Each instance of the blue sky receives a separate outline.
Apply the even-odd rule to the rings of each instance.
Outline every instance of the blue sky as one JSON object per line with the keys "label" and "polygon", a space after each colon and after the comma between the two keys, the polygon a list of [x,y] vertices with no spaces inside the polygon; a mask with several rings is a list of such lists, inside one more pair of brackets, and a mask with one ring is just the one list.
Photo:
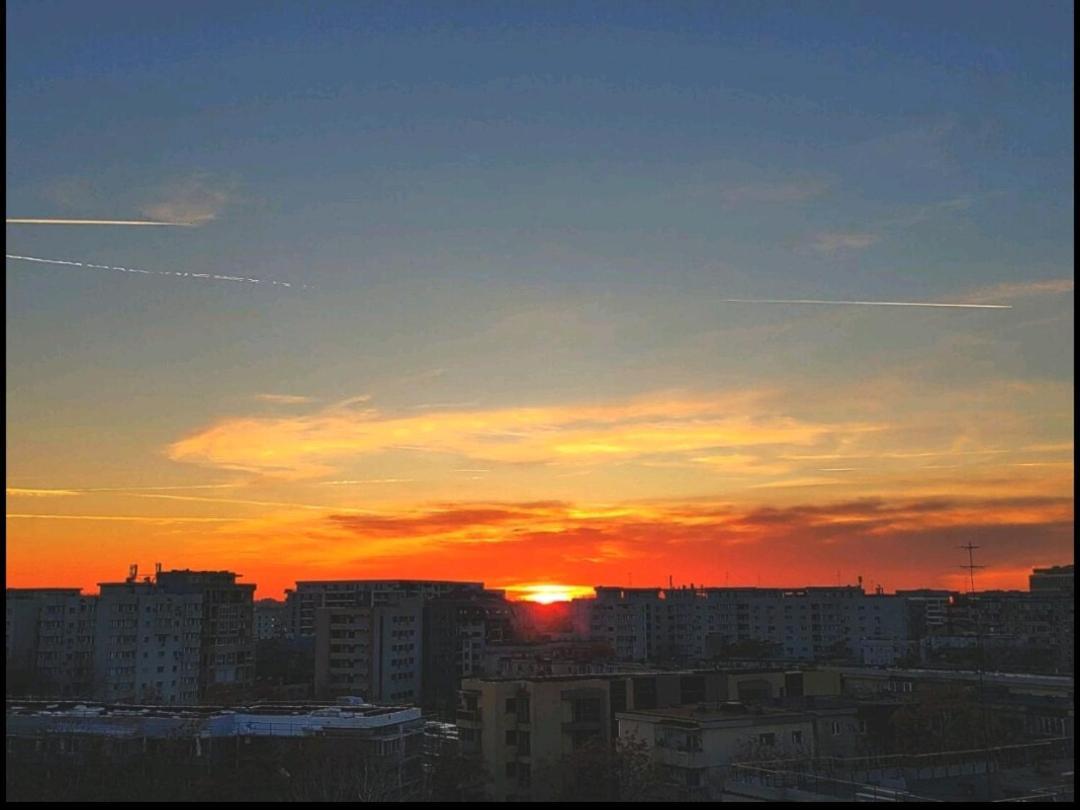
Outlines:
{"label": "blue sky", "polygon": [[[787,390],[776,416],[811,419],[837,415],[855,395],[859,419],[895,420],[898,442],[931,435],[932,415],[1004,385],[1027,387],[1030,403],[997,396],[980,414],[1022,408],[1009,442],[1016,448],[1060,444],[1072,426],[1061,414],[1072,387],[1073,167],[1073,11],[1070,3],[319,3],[83,3],[22,0],[7,8],[7,215],[74,218],[186,217],[197,227],[171,229],[8,226],[8,253],[176,272],[241,274],[308,285],[301,291],[7,263],[9,480],[28,486],[70,485],[81,480],[189,482],[232,467],[209,453],[199,466],[169,456],[173,443],[231,419],[259,419],[252,398],[271,392],[326,403],[365,393],[386,413],[449,404],[463,411],[623,401],[664,391]],[[1006,302],[1006,312],[835,310],[722,303],[722,297]],[[621,486],[658,497],[712,492],[707,479],[658,468],[614,471],[596,496],[615,499]],[[506,484],[509,492],[566,496],[565,487],[541,476]],[[453,498],[490,497],[499,483],[483,493],[434,488]],[[903,395],[883,393],[882,379],[906,383]]]}

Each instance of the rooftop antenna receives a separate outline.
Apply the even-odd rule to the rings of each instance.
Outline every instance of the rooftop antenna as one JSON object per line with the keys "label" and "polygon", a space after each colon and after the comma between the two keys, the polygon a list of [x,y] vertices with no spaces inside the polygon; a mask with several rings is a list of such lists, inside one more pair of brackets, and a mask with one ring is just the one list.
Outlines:
{"label": "rooftop antenna", "polygon": [[129,565],[129,571],[127,579],[128,582],[133,582],[137,579],[138,571],[138,563],[133,563]]}
{"label": "rooftop antenna", "polygon": [[155,578],[157,577],[156,576],[161,574],[162,570],[162,564],[161,562],[157,562],[156,564],[155,562]]}
{"label": "rooftop antenna", "polygon": [[986,566],[974,564],[974,550],[979,549],[981,546],[974,545],[970,543],[957,547],[968,552],[969,561],[967,565],[963,565],[959,567],[969,570],[969,594],[975,594],[974,577],[975,570],[982,569]]}
{"label": "rooftop antenna", "polygon": [[[985,768],[986,772],[987,800],[992,799],[992,787],[989,719],[985,700],[984,673],[984,650],[981,626],[981,617],[979,607],[972,598],[970,604],[975,626],[977,659],[978,691],[978,698],[983,728],[983,742],[986,761]],[[967,570],[969,575],[969,597],[975,597],[974,572],[986,566],[974,564],[974,551],[980,547],[969,542],[957,548],[968,551],[968,564],[959,566]]]}
{"label": "rooftop antenna", "polygon": [[673,589],[673,577],[670,573],[669,576],[669,586],[668,584],[669,589]]}

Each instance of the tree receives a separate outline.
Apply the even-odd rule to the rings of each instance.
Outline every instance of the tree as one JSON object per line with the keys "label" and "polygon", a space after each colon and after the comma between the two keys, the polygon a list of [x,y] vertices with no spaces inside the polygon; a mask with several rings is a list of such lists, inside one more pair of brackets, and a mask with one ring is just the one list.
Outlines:
{"label": "tree", "polygon": [[650,801],[661,800],[665,791],[663,767],[651,758],[646,741],[631,736],[618,738],[613,746],[599,738],[586,744],[562,760],[563,787],[562,799],[566,801]]}
{"label": "tree", "polygon": [[978,696],[968,688],[943,688],[927,692],[920,701],[898,708],[889,719],[895,745],[899,752],[913,754],[978,748],[984,745],[1001,745],[1012,741],[1012,734],[999,717],[978,702]]}
{"label": "tree", "polygon": [[490,783],[491,779],[479,758],[458,755],[438,757],[426,775],[422,797],[423,801],[444,802],[464,802],[478,801],[484,796],[486,786]]}

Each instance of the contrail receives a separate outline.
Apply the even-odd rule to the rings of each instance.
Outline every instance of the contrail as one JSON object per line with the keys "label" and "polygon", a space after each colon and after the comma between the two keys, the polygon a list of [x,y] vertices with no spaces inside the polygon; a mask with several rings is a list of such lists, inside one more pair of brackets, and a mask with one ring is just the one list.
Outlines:
{"label": "contrail", "polygon": [[137,220],[105,220],[71,219],[35,218],[6,218],[6,224],[39,225],[79,225],[102,226],[157,226],[194,227],[194,223],[180,222]]}
{"label": "contrail", "polygon": [[88,263],[9,254],[4,254],[7,259],[30,262],[84,268],[98,270],[104,270],[146,275],[156,275],[241,283],[265,284],[289,288],[296,287],[304,289],[311,289],[307,285],[249,277],[236,276],[206,273],[190,273],[186,272],[150,270]]}
{"label": "contrail", "polygon": [[918,302],[863,301],[799,299],[730,299],[718,299],[726,303],[769,304],[822,305],[875,306],[902,307],[951,308],[988,309],[1011,309],[1012,305],[962,303]]}

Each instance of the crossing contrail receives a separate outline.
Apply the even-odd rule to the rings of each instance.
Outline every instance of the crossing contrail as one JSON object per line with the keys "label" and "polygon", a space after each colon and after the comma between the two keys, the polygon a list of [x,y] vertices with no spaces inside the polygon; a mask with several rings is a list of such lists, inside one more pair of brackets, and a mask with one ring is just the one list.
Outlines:
{"label": "crossing contrail", "polygon": [[169,276],[204,280],[240,283],[263,284],[291,288],[311,289],[307,285],[249,277],[207,273],[194,273],[175,271],[148,270],[128,267],[104,265],[75,261],[53,259],[9,254],[5,254],[6,259],[21,261],[63,266],[128,273],[133,274]]}
{"label": "crossing contrail", "polygon": [[955,308],[972,309],[1011,309],[1012,305],[964,303],[925,302],[866,301],[843,300],[787,299],[744,299],[724,298],[719,301],[725,303],[770,304],[812,305],[880,306],[893,307]]}
{"label": "crossing contrail", "polygon": [[161,226],[184,227],[194,227],[194,223],[145,220],[102,220],[80,219],[30,218],[6,218],[6,224],[37,225],[78,225],[101,226]]}

